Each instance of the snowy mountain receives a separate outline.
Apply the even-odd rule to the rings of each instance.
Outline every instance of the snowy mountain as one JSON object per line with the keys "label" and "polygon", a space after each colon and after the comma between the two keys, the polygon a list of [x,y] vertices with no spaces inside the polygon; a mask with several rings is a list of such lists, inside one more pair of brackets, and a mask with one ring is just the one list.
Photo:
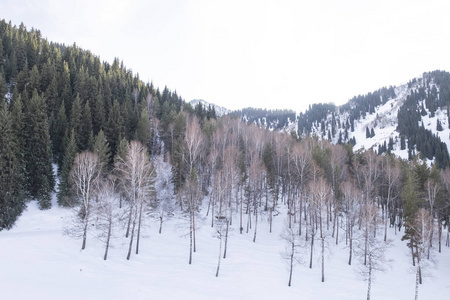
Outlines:
{"label": "snowy mountain", "polygon": [[227,114],[231,112],[232,111],[224,107],[216,105],[217,104],[210,103],[204,100],[200,99],[194,99],[189,102],[194,109],[200,102],[203,106],[203,107],[208,108],[210,105],[215,111],[217,116],[220,117]]}
{"label": "snowy mountain", "polygon": [[428,73],[424,73],[421,78],[416,78],[405,84],[395,87],[384,88],[362,96],[355,97],[343,106],[337,106],[330,104],[316,104],[311,106],[307,112],[298,115],[298,132],[300,136],[316,136],[322,139],[327,139],[335,143],[354,143],[354,150],[363,149],[372,149],[378,153],[389,152],[406,159],[420,153],[422,157],[430,162],[437,160],[441,167],[449,166],[448,151],[450,144],[449,114],[448,109],[450,101],[448,94],[450,73],[435,71]]}

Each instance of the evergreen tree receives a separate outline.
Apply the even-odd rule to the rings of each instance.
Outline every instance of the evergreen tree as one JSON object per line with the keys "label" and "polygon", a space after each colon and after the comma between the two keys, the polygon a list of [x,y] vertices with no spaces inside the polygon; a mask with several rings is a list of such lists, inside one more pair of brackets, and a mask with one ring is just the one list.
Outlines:
{"label": "evergreen tree", "polygon": [[135,135],[135,139],[139,141],[144,145],[147,147],[149,146],[151,135],[151,126],[149,116],[146,108],[145,108],[141,111],[139,120],[137,126]]}
{"label": "evergreen tree", "polygon": [[5,100],[5,96],[7,92],[7,88],[5,80],[3,76],[0,71],[0,103],[1,103]]}
{"label": "evergreen tree", "polygon": [[368,127],[366,127],[366,139],[370,138],[371,136],[370,131]]}
{"label": "evergreen tree", "polygon": [[111,160],[110,148],[108,142],[104,133],[102,129],[100,131],[96,137],[95,140],[93,148],[93,153],[97,155],[99,157],[99,161],[101,169],[101,174],[104,174],[108,167]]}
{"label": "evergreen tree", "polygon": [[6,103],[0,103],[0,230],[11,228],[18,216],[20,215],[24,208],[24,201],[22,188],[21,184],[22,182],[20,166],[20,162],[16,155],[18,150],[15,143],[16,138],[14,135],[12,128],[12,122],[10,114],[8,111]]}
{"label": "evergreen tree", "polygon": [[122,133],[123,120],[120,112],[120,108],[119,101],[115,100],[108,117],[107,127],[105,129],[106,136],[111,149],[111,154],[113,158],[117,151],[117,149]]}
{"label": "evergreen tree", "polygon": [[70,206],[74,204],[74,198],[73,191],[71,187],[69,179],[74,160],[77,153],[77,149],[75,136],[74,129],[71,132],[70,138],[64,153],[62,165],[60,174],[60,179],[58,188],[57,199],[59,206]]}
{"label": "evergreen tree", "polygon": [[91,111],[89,103],[89,101],[86,101],[83,111],[82,118],[81,142],[82,148],[80,148],[80,150],[84,150],[91,149],[93,145],[93,133],[92,118]]}
{"label": "evergreen tree", "polygon": [[79,149],[84,149],[83,138],[83,116],[80,97],[77,95],[74,100],[72,104],[71,112],[70,117],[70,130],[74,130],[76,142],[78,150]]}
{"label": "evergreen tree", "polygon": [[26,177],[27,189],[31,197],[38,200],[40,209],[47,209],[51,207],[51,193],[53,190],[55,182],[52,169],[52,156],[50,148],[50,138],[45,103],[44,99],[38,95],[37,91],[34,91],[25,115],[25,126],[24,130],[25,134],[25,155]]}
{"label": "evergreen tree", "polygon": [[436,130],[439,131],[443,131],[443,128],[441,123],[439,119],[437,119],[437,123]]}

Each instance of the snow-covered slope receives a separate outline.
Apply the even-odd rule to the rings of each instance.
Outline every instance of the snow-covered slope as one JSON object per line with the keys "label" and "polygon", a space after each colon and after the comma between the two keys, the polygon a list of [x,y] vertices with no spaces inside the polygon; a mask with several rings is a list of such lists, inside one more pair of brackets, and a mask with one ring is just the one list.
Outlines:
{"label": "snow-covered slope", "polygon": [[193,108],[194,107],[200,103],[204,106],[202,107],[208,108],[209,106],[214,107],[216,114],[219,117],[223,116],[231,112],[232,111],[224,107],[216,105],[217,104],[210,103],[204,100],[200,99],[194,99],[189,102]]}
{"label": "snow-covered slope", "polygon": [[[307,268],[308,255],[300,256],[303,263],[295,266],[291,288],[287,286],[288,276],[287,262],[279,255],[285,250],[285,243],[280,236],[286,216],[283,210],[274,220],[273,232],[269,233],[267,218],[260,219],[256,243],[252,242],[253,232],[239,234],[237,221],[231,226],[227,257],[222,260],[219,277],[215,278],[219,249],[219,242],[208,218],[200,219],[197,234],[197,251],[194,255],[192,266],[188,264],[189,237],[184,218],[178,214],[164,224],[162,234],[158,234],[159,227],[156,220],[147,224],[141,244],[140,253],[126,260],[128,242],[120,236],[115,239],[107,261],[103,260],[103,245],[92,236],[88,237],[86,250],[80,251],[81,241],[72,239],[62,234],[62,227],[71,210],[55,207],[45,211],[38,210],[36,203],[31,202],[12,230],[0,232],[0,255],[1,259],[0,288],[3,299],[193,299],[197,300],[222,299],[313,299],[356,300],[365,299],[367,286],[358,271],[360,265],[355,259],[352,266],[347,265],[348,255],[344,235],[337,247],[330,240],[325,262],[325,282],[321,283],[319,246],[311,269]],[[376,272],[372,290],[372,299],[414,299],[415,274],[410,262],[410,254],[405,242],[401,242],[401,233],[394,234],[394,229],[389,229],[387,236],[393,240],[393,246],[387,252],[390,267],[384,273]],[[447,300],[450,290],[448,275],[450,263],[450,248],[443,246],[443,253],[435,255],[435,265],[425,271],[424,283],[419,287],[420,299]]]}
{"label": "snow-covered slope", "polygon": [[[375,113],[369,114],[364,118],[355,121],[355,131],[349,133],[350,138],[355,138],[356,142],[354,149],[372,149],[377,150],[380,145],[383,145],[384,142],[388,143],[388,142],[391,137],[394,141],[394,149],[393,153],[400,157],[405,159],[408,157],[407,150],[400,150],[400,141],[399,134],[397,130],[398,121],[397,116],[399,110],[405,101],[410,91],[406,84],[395,88],[395,92],[397,97],[388,101],[383,105],[375,108]],[[366,128],[373,128],[375,132],[375,136],[370,138],[366,138]]]}

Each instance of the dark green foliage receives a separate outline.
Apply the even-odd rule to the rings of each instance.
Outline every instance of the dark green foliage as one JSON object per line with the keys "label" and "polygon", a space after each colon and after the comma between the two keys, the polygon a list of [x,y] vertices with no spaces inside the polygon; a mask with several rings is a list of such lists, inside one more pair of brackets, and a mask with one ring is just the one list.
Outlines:
{"label": "dark green foliage", "polygon": [[135,136],[135,139],[139,141],[144,145],[148,147],[150,143],[151,137],[151,128],[150,119],[146,108],[145,108],[141,110],[140,116],[137,125]]}
{"label": "dark green foliage", "polygon": [[105,131],[108,142],[110,146],[111,150],[112,157],[114,157],[117,151],[118,143],[119,145],[120,138],[123,134],[123,119],[121,114],[118,100],[115,100],[112,108],[109,114],[106,130]]}
{"label": "dark green foliage", "polygon": [[437,119],[437,123],[436,130],[439,131],[443,131],[443,128],[441,123],[439,119]]}
{"label": "dark green foliage", "polygon": [[4,102],[5,100],[5,96],[7,92],[7,88],[6,83],[4,76],[3,76],[0,71],[0,103]]}
{"label": "dark green foliage", "polygon": [[52,167],[52,154],[50,148],[50,140],[48,124],[45,104],[45,100],[35,91],[28,105],[25,115],[25,126],[24,130],[25,134],[25,156],[26,178],[27,188],[29,195],[33,198],[38,200],[41,209],[47,209],[51,207],[51,193],[53,190],[55,182]]}
{"label": "dark green foliage", "polygon": [[20,160],[17,156],[18,152],[15,136],[12,127],[12,119],[5,102],[0,103],[0,230],[11,228],[18,216],[20,215],[24,208],[24,197],[23,197],[21,164]]}
{"label": "dark green foliage", "polygon": [[111,156],[110,149],[108,142],[104,133],[102,129],[100,131],[96,137],[95,140],[93,147],[93,153],[98,155],[100,164],[101,164],[102,172],[100,173],[104,173],[107,169],[111,160]]}
{"label": "dark green foliage", "polygon": [[59,174],[60,179],[58,187],[57,200],[59,205],[64,206],[70,206],[74,204],[75,198],[71,187],[70,180],[70,174],[77,151],[75,133],[72,129],[70,136],[69,142],[65,148],[65,152],[63,157],[63,161],[60,173]]}

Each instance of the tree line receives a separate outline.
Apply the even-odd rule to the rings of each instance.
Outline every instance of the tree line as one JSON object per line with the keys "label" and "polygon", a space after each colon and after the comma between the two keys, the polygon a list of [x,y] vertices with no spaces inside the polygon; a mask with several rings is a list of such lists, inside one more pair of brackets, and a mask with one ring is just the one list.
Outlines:
{"label": "tree line", "polygon": [[288,246],[286,253],[292,270],[295,260],[300,259],[299,249],[309,257],[309,268],[313,267],[316,246],[320,242],[322,281],[326,281],[324,250],[331,241],[348,246],[348,263],[352,264],[354,253],[359,253],[368,271],[369,295],[372,272],[377,269],[389,228],[398,235],[404,226],[404,238],[408,240],[413,264],[417,265],[418,283],[421,279],[421,267],[435,248],[441,251],[443,238],[449,247],[450,174],[436,165],[430,168],[416,157],[409,162],[387,155],[377,155],[372,151],[354,152],[350,144],[333,144],[321,137],[305,137],[266,130],[227,116],[218,119],[202,107],[193,108],[166,88],[161,92],[151,84],[145,84],[116,58],[111,65],[74,45],[69,47],[47,42],[37,30],[27,31],[23,25],[16,27],[1,20],[1,77],[4,83],[0,111],[0,214],[0,229],[10,229],[25,206],[25,199],[36,199],[41,209],[51,208],[51,194],[55,188],[55,176],[51,165],[56,165],[59,182],[57,190],[58,205],[72,207],[75,212],[66,229],[71,234],[82,238],[82,249],[86,248],[89,224],[95,223],[95,230],[105,242],[105,260],[110,239],[118,223],[125,225],[125,235],[129,240],[128,260],[134,248],[138,254],[141,224],[151,217],[159,218],[161,233],[165,219],[177,212],[184,216],[189,234],[189,263],[193,263],[197,245],[196,234],[200,216],[206,216],[217,233],[219,242],[218,277],[221,261],[226,255],[229,228],[235,226],[240,234],[249,234],[257,243],[259,223],[267,219],[271,232],[273,219],[286,210],[286,228],[282,236]]}

